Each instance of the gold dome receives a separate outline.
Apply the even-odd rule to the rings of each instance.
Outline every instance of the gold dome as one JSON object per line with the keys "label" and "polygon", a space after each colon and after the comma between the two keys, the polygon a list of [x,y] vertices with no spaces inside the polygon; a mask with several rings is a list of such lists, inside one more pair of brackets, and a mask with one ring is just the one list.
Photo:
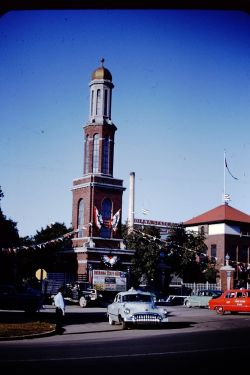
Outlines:
{"label": "gold dome", "polygon": [[102,79],[112,81],[112,76],[109,70],[104,67],[103,65],[104,59],[101,59],[101,62],[102,66],[96,69],[92,74],[92,80],[98,80]]}

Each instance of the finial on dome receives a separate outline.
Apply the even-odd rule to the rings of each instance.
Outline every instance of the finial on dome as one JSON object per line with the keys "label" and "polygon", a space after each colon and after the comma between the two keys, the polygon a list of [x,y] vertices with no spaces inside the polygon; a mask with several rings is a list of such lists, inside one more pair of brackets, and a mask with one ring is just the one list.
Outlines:
{"label": "finial on dome", "polygon": [[102,57],[100,61],[101,63],[102,68],[105,60],[104,57],[103,59]]}

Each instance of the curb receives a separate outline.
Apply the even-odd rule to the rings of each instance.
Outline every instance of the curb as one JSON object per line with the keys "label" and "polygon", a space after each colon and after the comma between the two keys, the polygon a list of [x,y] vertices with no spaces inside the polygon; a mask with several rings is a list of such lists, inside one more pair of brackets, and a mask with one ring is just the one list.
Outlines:
{"label": "curb", "polygon": [[46,337],[51,336],[55,334],[56,334],[56,330],[54,328],[53,330],[39,333],[27,334],[28,335],[12,336],[6,337],[2,336],[2,338],[0,335],[0,341],[7,341],[18,340],[29,339],[42,337]]}

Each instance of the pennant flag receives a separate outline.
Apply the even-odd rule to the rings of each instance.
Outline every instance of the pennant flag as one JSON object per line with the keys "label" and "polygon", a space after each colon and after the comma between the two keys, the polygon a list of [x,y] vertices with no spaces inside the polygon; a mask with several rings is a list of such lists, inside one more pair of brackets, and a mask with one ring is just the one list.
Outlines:
{"label": "pennant flag", "polygon": [[118,225],[118,224],[120,220],[121,209],[119,209],[113,217],[112,220],[112,228],[114,232],[116,232]]}
{"label": "pennant flag", "polygon": [[227,162],[225,157],[225,166],[232,178],[235,178],[233,179],[238,180],[238,178],[237,178],[234,176],[233,176],[228,167]]}
{"label": "pennant flag", "polygon": [[100,229],[103,223],[103,219],[101,213],[100,214],[98,210],[95,206],[94,208],[94,219],[96,226]]}
{"label": "pennant flag", "polygon": [[148,211],[150,210],[146,209],[143,208],[142,210],[142,214],[146,215],[147,214],[150,212]]}

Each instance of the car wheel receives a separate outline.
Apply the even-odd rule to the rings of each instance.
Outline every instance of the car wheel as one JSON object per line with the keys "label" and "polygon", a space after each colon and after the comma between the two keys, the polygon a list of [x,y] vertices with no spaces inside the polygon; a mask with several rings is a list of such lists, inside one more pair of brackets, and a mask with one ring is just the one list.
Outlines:
{"label": "car wheel", "polygon": [[121,321],[122,329],[125,330],[128,328],[127,323],[122,319]]}
{"label": "car wheel", "polygon": [[115,323],[112,319],[110,314],[109,316],[108,314],[108,320],[110,325],[114,325]]}
{"label": "car wheel", "polygon": [[186,301],[185,304],[186,307],[191,308],[191,304],[190,301]]}
{"label": "car wheel", "polygon": [[225,311],[224,310],[222,306],[217,306],[216,309],[215,308],[217,314],[222,315],[223,315]]}
{"label": "car wheel", "polygon": [[87,302],[86,298],[82,296],[79,301],[80,308],[81,307],[83,308],[87,306]]}

